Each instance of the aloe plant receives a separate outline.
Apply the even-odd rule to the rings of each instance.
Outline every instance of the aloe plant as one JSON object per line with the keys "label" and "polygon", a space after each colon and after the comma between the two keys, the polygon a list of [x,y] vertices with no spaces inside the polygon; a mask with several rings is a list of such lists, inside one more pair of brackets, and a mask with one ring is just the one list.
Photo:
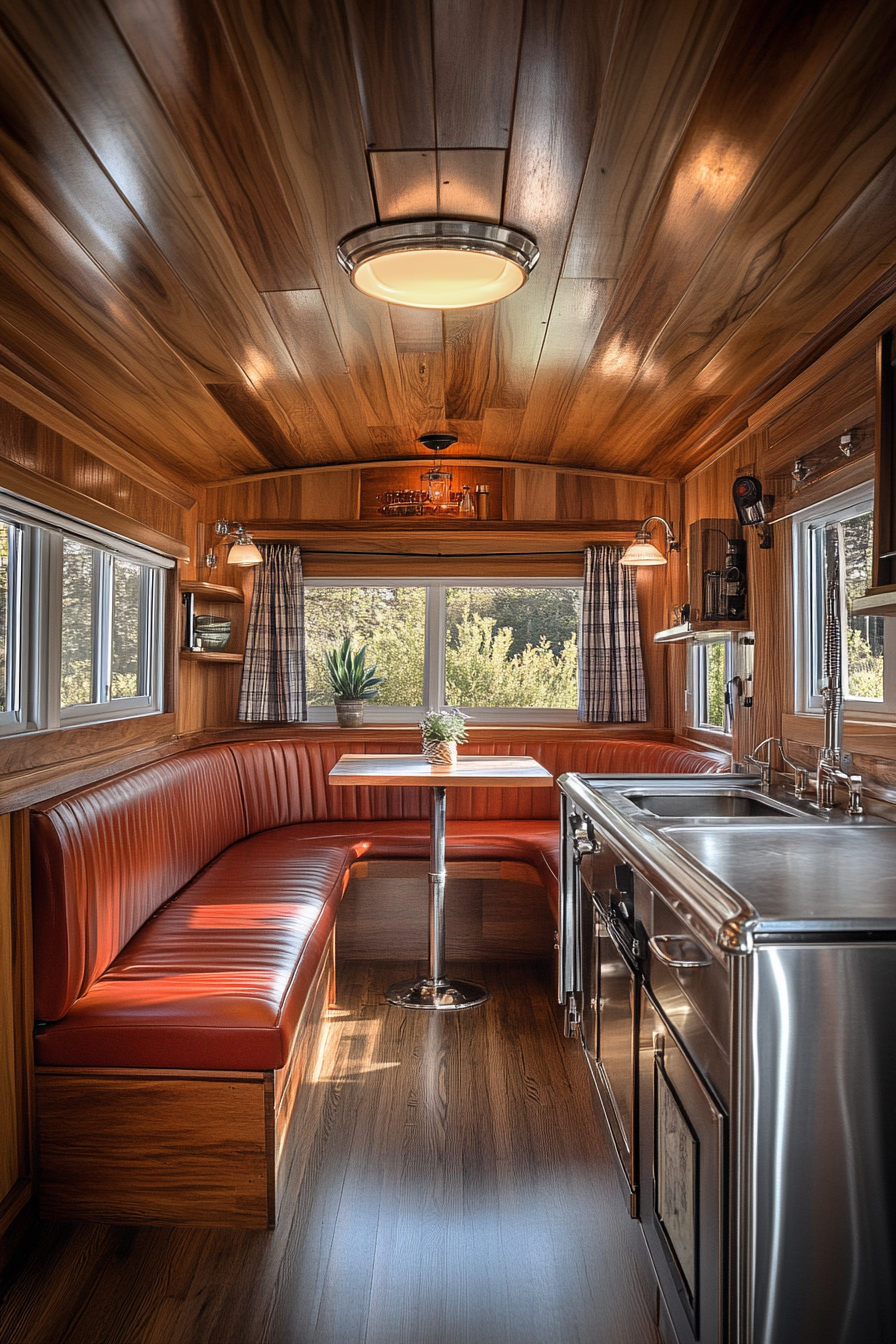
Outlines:
{"label": "aloe plant", "polygon": [[352,648],[351,636],[345,638],[341,645],[324,653],[327,668],[335,698],[342,700],[371,700],[377,696],[379,686],[385,680],[375,676],[376,664],[366,666],[367,645],[356,652]]}

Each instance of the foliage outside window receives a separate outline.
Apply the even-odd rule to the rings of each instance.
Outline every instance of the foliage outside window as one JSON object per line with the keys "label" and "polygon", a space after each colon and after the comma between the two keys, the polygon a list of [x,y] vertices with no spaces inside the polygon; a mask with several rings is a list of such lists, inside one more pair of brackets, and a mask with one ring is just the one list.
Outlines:
{"label": "foliage outside window", "polygon": [[[9,497],[10,518],[0,517],[0,731],[7,733],[56,728],[62,724],[156,712],[161,710],[163,605],[163,567],[167,562],[152,563],[153,553],[114,538],[83,525],[85,535],[70,534],[48,510]],[[91,544],[89,536],[104,544]]]}
{"label": "foliage outside window", "polygon": [[853,612],[854,598],[863,596],[871,580],[873,533],[872,493],[867,485],[828,501],[799,516],[795,523],[795,550],[796,554],[795,595],[798,651],[797,668],[797,705],[804,709],[820,709],[824,660],[823,655],[825,582],[825,529],[830,526],[839,530],[842,592],[841,623],[843,628],[842,677],[847,709],[871,714],[896,710],[896,689],[891,684],[896,676],[896,652],[887,650],[896,632],[891,630],[892,623],[881,617],[865,616]]}
{"label": "foliage outside window", "polygon": [[385,681],[370,709],[386,718],[414,718],[420,709],[434,709],[445,703],[481,712],[475,717],[527,715],[574,717],[578,693],[578,631],[581,589],[573,585],[544,581],[499,584],[423,582],[338,584],[310,581],[306,584],[305,605],[308,702],[312,717],[323,717],[333,698],[324,662],[323,651],[350,635],[368,647],[368,655]]}
{"label": "foliage outside window", "polygon": [[695,712],[694,719],[695,726],[726,733],[731,731],[730,708],[724,703],[728,680],[732,676],[733,644],[730,636],[725,635],[715,639],[694,644],[692,652],[693,684]]}

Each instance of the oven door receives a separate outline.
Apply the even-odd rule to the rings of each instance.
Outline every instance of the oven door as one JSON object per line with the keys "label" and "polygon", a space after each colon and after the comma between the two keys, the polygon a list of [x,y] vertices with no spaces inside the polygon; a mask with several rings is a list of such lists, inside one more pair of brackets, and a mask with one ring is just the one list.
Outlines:
{"label": "oven door", "polygon": [[632,1218],[638,1215],[637,1130],[638,1062],[637,1058],[640,994],[640,979],[614,940],[611,926],[599,900],[583,890],[581,896],[583,965],[582,1020],[581,1039],[588,1063],[629,1192],[629,1205]]}
{"label": "oven door", "polygon": [[722,1109],[702,1081],[646,990],[642,990],[640,1041],[640,1133],[641,1221],[660,1286],[680,1344],[720,1344],[725,1338],[724,1262],[726,1206],[725,1154],[726,1148],[726,1118]]}

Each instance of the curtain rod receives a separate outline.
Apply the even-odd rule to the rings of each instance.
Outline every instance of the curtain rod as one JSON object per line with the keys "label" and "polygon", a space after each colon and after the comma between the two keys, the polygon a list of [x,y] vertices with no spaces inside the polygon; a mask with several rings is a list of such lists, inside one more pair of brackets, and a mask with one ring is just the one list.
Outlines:
{"label": "curtain rod", "polygon": [[[479,552],[467,553],[453,552],[447,553],[427,552],[423,553],[397,552],[331,550],[322,550],[300,547],[303,555],[328,556],[362,556],[368,558],[396,560],[406,558],[443,559],[450,560],[462,558],[480,559],[484,560],[494,558],[517,558],[540,559],[562,556],[582,556],[584,547],[573,550],[546,552],[535,551],[519,552]],[[617,544],[621,547],[623,543],[602,543],[606,544]]]}

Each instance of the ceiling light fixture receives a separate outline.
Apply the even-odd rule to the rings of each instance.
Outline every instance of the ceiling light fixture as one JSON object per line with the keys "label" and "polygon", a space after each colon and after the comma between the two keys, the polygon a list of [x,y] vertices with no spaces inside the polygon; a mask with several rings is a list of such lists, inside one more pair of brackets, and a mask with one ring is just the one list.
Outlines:
{"label": "ceiling light fixture", "polygon": [[621,565],[643,567],[665,565],[668,560],[650,540],[650,530],[653,523],[660,522],[664,529],[669,552],[679,550],[680,544],[675,538],[671,525],[660,516],[652,516],[642,523],[633,542],[626,550],[620,560]]}
{"label": "ceiling light fixture", "polygon": [[337,258],[355,286],[369,296],[400,306],[446,309],[463,308],[495,302],[517,291],[525,282],[540,257],[536,241],[518,230],[476,221],[448,219],[428,219],[370,227],[343,239],[337,247]]}

